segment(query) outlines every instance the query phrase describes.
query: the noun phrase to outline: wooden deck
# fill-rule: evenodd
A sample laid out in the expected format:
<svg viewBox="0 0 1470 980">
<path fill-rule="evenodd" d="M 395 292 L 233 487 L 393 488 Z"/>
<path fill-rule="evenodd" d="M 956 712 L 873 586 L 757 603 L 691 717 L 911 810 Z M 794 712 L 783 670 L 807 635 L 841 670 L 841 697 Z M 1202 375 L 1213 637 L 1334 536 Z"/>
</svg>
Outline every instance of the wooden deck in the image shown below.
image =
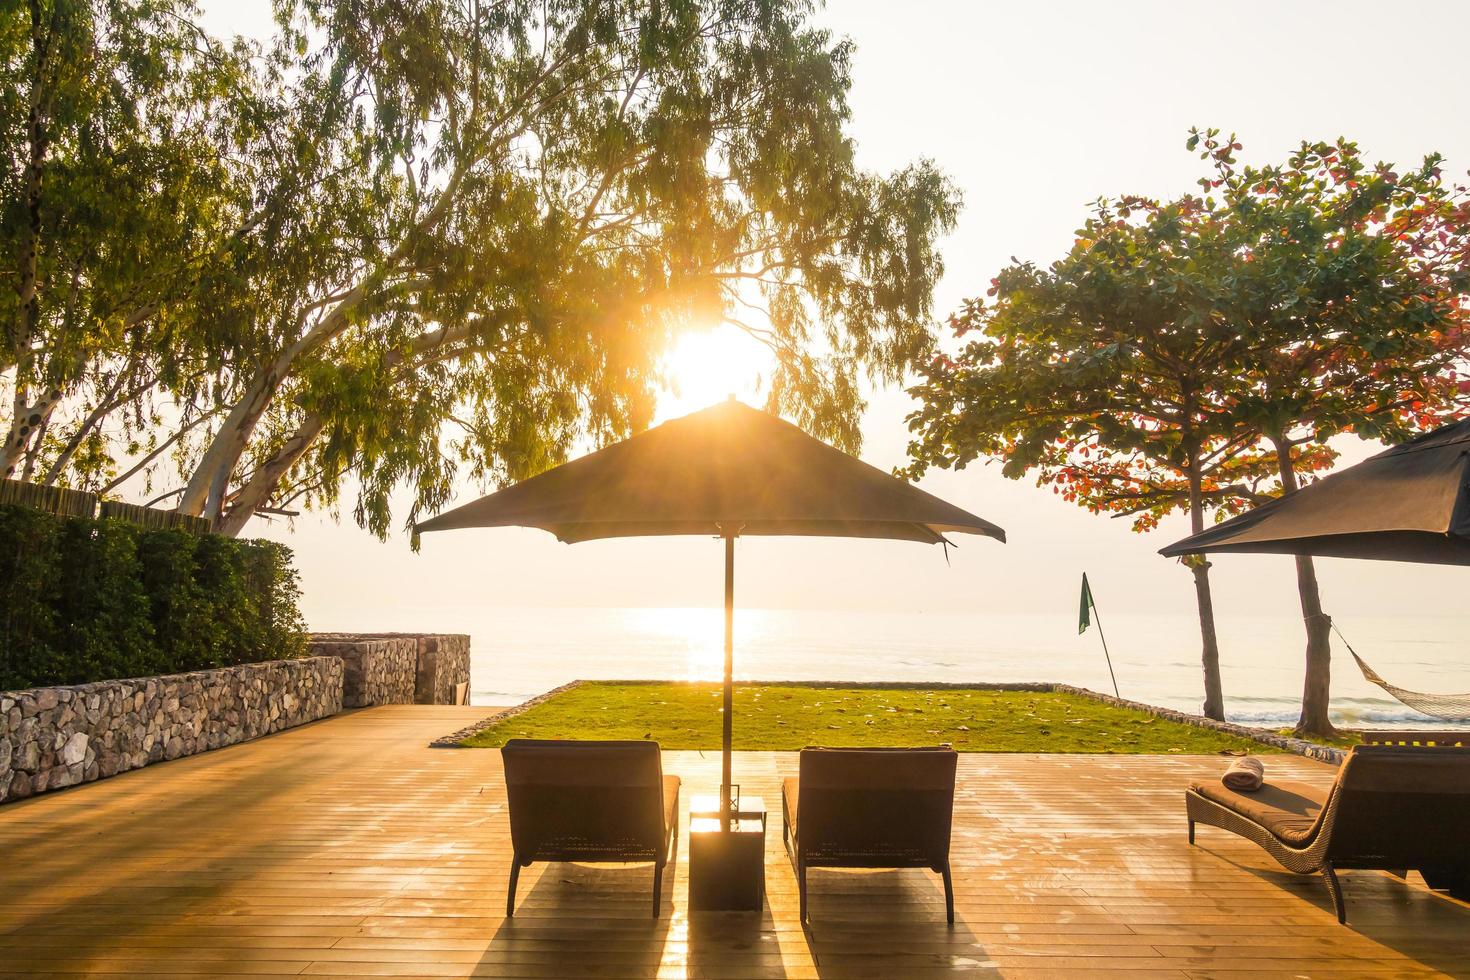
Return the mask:
<svg viewBox="0 0 1470 980">
<path fill-rule="evenodd" d="M 533 866 L 522 875 L 518 916 L 501 917 L 510 853 L 499 752 L 427 749 L 428 739 L 467 724 L 486 710 L 401 706 L 352 713 L 265 739 L 0 808 L 0 976 L 118 976 L 911 977 L 971 970 L 1009 977 L 1470 976 L 1470 907 L 1376 873 L 1347 873 L 1350 926 L 1337 926 L 1320 881 L 1283 874 L 1256 848 L 1213 828 L 1201 828 L 1199 848 L 1186 846 L 1181 787 L 1192 773 L 1219 771 L 1219 758 L 962 755 L 954 843 L 958 922 L 947 928 L 937 876 L 924 872 L 812 872 L 812 927 L 797 923 L 795 886 L 775 815 L 767 837 L 768 906 L 762 915 L 687 914 L 683 847 L 658 921 L 647 913 L 648 867 Z M 795 768 L 792 754 L 740 753 L 735 768 L 745 791 L 778 801 L 777 779 Z M 669 752 L 665 769 L 685 777 L 685 794 L 716 788 L 718 755 Z M 1270 772 L 1327 783 L 1331 770 L 1297 758 L 1271 757 Z"/>
</svg>

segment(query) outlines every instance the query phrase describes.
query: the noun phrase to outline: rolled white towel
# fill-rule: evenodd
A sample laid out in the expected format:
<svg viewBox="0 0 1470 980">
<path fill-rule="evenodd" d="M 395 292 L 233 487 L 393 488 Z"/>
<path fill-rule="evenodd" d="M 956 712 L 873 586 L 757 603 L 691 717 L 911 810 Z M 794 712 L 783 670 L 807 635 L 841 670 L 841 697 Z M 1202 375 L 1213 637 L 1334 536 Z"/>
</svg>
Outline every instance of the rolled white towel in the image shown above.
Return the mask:
<svg viewBox="0 0 1470 980">
<path fill-rule="evenodd" d="M 1222 777 L 1222 783 L 1229 789 L 1240 792 L 1253 792 L 1259 790 L 1264 782 L 1264 766 L 1258 758 L 1246 756 L 1233 761 Z"/>
</svg>

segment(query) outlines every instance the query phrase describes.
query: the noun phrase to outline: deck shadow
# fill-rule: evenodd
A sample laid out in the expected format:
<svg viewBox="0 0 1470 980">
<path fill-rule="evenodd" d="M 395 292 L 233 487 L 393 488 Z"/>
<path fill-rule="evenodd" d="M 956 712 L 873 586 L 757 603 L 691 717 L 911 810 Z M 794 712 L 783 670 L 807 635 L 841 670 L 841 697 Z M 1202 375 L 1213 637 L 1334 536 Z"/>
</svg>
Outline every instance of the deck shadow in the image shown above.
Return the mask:
<svg viewBox="0 0 1470 980">
<path fill-rule="evenodd" d="M 654 976 L 664 961 L 675 914 L 673 899 L 676 875 L 666 868 L 660 898 L 660 917 L 651 917 L 652 864 L 600 865 L 549 862 L 522 869 L 514 917 L 503 918 L 473 971 L 474 976 L 524 975 L 559 976 Z M 499 890 L 489 898 L 504 902 L 509 868 L 499 880 Z"/>
<path fill-rule="evenodd" d="M 1000 976 L 1000 971 L 957 910 L 953 926 L 946 921 L 943 884 L 937 875 L 922 869 L 892 869 L 865 871 L 814 869 L 808 871 L 809 921 L 802 930 L 819 978 L 882 978 L 963 971 L 968 975 Z"/>
<path fill-rule="evenodd" d="M 0 929 L 0 933 L 13 939 L 70 936 L 65 949 L 45 948 L 49 970 L 87 972 L 98 969 L 121 948 L 155 962 L 137 972 L 158 972 L 174 956 L 192 957 L 194 952 L 153 946 L 147 939 L 168 933 L 197 916 L 231 915 L 239 912 L 229 895 L 262 871 L 289 863 L 267 833 L 248 839 L 213 835 L 181 850 L 183 827 L 213 827 L 239 817 L 238 789 L 251 789 L 251 806 L 270 813 L 281 799 L 315 784 L 318 777 L 309 767 L 277 767 L 265 781 L 258 769 L 239 768 L 184 788 L 171 781 L 165 794 L 154 780 L 177 764 L 205 765 L 234 762 L 228 755 L 248 742 L 204 754 L 123 773 L 101 784 L 89 783 L 21 801 L 0 816 L 23 824 L 35 811 L 57 806 L 68 808 L 61 820 L 43 820 L 17 836 L 37 842 L 54 834 L 104 835 L 123 857 L 99 869 L 92 846 L 70 847 L 59 860 L 53 847 L 41 866 L 45 877 L 22 882 L 9 875 L 0 881 L 0 888 L 10 909 L 32 907 L 18 921 Z M 126 814 L 119 814 L 114 794 L 131 783 L 145 789 L 126 801 Z M 89 826 L 88 794 L 96 793 L 101 826 Z M 161 875 L 198 873 L 197 881 L 158 883 Z M 55 902 L 45 901 L 56 885 L 76 889 L 75 893 Z M 159 825 L 179 827 L 181 836 L 158 835 Z M 9 946 L 7 954 L 26 953 L 28 946 Z M 231 869 L 250 868 L 249 874 L 230 876 Z"/>
<path fill-rule="evenodd" d="M 1337 872 L 1346 903 L 1347 923 L 1333 927 L 1348 930 L 1431 968 L 1452 976 L 1470 976 L 1470 945 L 1452 938 L 1470 936 L 1470 904 L 1427 888 L 1417 872 L 1410 872 L 1407 881 L 1381 871 L 1348 870 Z M 1301 875 L 1278 868 L 1244 863 L 1227 854 L 1207 847 L 1200 847 L 1205 853 L 1239 870 L 1300 897 L 1334 919 L 1336 914 L 1321 874 Z M 1271 860 L 1262 852 L 1262 861 Z"/>
</svg>

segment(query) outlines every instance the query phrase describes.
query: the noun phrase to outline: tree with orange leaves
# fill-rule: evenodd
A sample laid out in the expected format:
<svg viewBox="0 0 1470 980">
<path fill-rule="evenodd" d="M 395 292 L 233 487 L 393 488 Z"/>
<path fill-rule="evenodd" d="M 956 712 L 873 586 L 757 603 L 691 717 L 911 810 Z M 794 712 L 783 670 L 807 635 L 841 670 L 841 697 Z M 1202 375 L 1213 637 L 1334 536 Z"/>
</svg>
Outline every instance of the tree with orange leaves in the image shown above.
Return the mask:
<svg viewBox="0 0 1470 980">
<path fill-rule="evenodd" d="M 1185 510 L 1198 531 L 1209 513 L 1222 517 L 1292 488 L 1330 467 L 1337 454 L 1328 441 L 1345 432 L 1396 442 L 1461 410 L 1464 398 L 1467 208 L 1464 188 L 1444 185 L 1436 156 L 1402 175 L 1388 165 L 1366 166 L 1351 142 L 1304 144 L 1281 167 L 1238 167 L 1238 142 L 1196 130 L 1188 141 L 1212 166 L 1201 193 L 1166 202 L 1131 195 L 1098 201 L 1069 254 L 1046 268 L 1016 262 L 994 278 L 987 299 L 969 301 L 950 323 L 959 338 L 978 331 L 954 357 L 937 353 L 914 392 L 922 404 L 910 418 L 912 476 L 931 466 L 960 467 L 980 457 L 999 458 L 1012 479 L 1034 471 L 1039 483 L 1093 512 L 1132 517 L 1135 530 L 1150 531 L 1169 512 Z M 1298 561 L 1299 590 L 1309 635 L 1301 733 L 1329 734 L 1327 629 L 1310 558 Z M 1224 716 L 1207 561 L 1186 560 L 1194 577 L 1201 624 L 1206 716 Z"/>
<path fill-rule="evenodd" d="M 1329 439 L 1347 433 L 1393 443 L 1462 416 L 1470 406 L 1465 360 L 1470 353 L 1466 300 L 1470 293 L 1470 203 L 1465 186 L 1445 183 L 1440 155 L 1430 154 L 1418 167 L 1400 172 L 1389 163 L 1368 164 L 1351 141 L 1303 143 L 1283 165 L 1255 168 L 1236 164 L 1237 141 L 1210 130 L 1192 132 L 1188 145 L 1212 165 L 1214 175 L 1202 179 L 1208 220 L 1224 234 L 1237 255 L 1230 290 L 1233 303 L 1223 311 L 1247 341 L 1246 355 L 1230 365 L 1228 384 L 1221 384 L 1219 416 L 1239 438 L 1254 437 L 1276 462 L 1276 493 L 1293 491 L 1336 458 Z M 1312 558 L 1295 558 L 1307 643 L 1303 699 L 1297 734 L 1329 736 L 1330 618 L 1324 614 Z"/>
</svg>

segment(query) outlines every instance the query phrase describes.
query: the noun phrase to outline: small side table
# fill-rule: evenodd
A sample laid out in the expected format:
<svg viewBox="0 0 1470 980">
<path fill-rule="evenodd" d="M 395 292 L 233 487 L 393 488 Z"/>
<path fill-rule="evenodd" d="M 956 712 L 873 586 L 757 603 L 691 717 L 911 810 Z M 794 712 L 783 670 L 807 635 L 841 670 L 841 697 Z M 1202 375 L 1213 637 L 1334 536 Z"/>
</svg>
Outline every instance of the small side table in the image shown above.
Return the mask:
<svg viewBox="0 0 1470 980">
<path fill-rule="evenodd" d="M 728 829 L 722 829 L 718 795 L 693 795 L 690 806 L 689 855 L 689 908 L 696 911 L 717 910 L 760 911 L 764 905 L 764 839 L 767 811 L 762 797 L 744 796 L 738 799 L 738 808 L 730 816 Z"/>
</svg>

